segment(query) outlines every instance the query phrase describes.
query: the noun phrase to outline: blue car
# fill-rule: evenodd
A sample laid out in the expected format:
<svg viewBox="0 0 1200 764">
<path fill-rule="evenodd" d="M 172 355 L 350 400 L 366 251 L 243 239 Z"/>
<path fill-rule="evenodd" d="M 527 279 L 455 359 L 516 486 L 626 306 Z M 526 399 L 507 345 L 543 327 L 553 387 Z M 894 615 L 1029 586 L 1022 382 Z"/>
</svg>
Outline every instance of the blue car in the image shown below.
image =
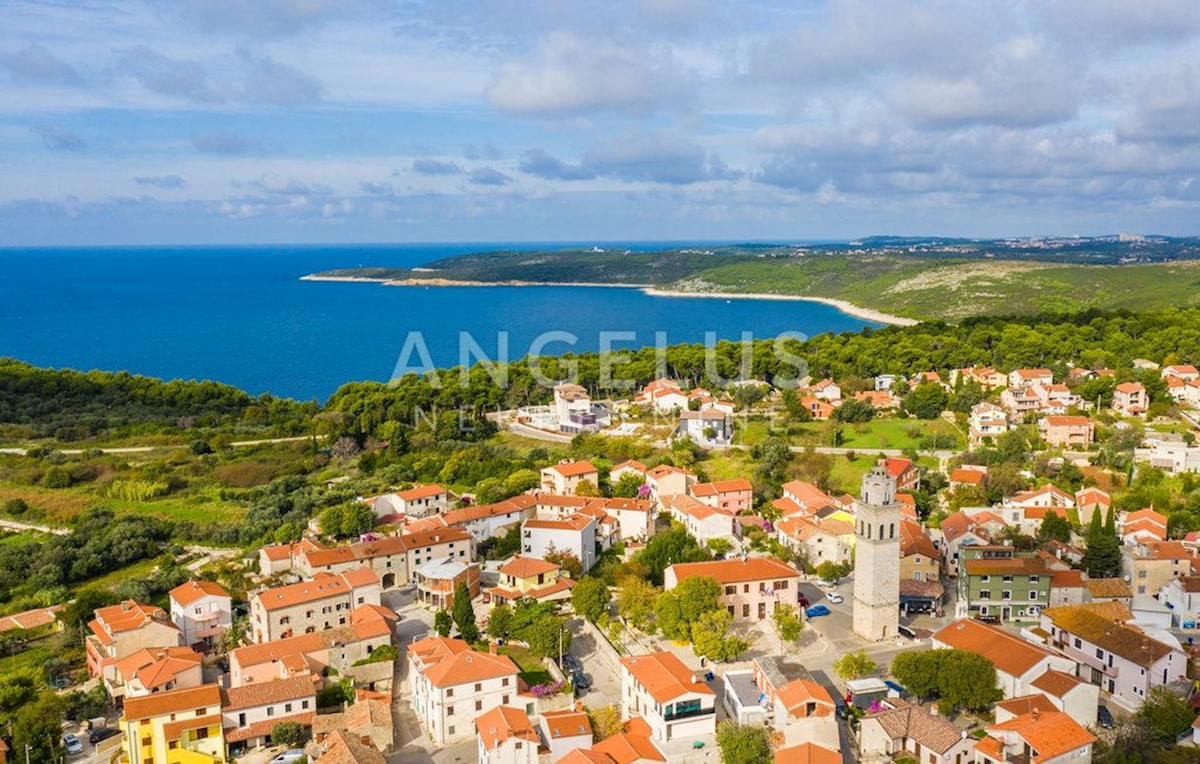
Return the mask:
<svg viewBox="0 0 1200 764">
<path fill-rule="evenodd" d="M 822 616 L 826 616 L 830 614 L 829 608 L 823 605 L 818 605 L 808 608 L 805 612 L 806 617 L 811 619 Z"/>
</svg>

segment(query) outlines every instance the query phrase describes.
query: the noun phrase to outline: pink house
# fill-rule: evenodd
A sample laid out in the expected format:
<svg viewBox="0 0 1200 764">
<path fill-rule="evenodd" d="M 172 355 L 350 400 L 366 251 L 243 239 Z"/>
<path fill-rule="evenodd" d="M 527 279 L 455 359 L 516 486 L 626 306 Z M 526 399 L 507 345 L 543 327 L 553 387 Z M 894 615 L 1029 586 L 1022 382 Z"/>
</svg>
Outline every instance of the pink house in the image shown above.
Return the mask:
<svg viewBox="0 0 1200 764">
<path fill-rule="evenodd" d="M 752 505 L 753 491 L 751 483 L 745 478 L 696 484 L 690 488 L 693 498 L 711 507 L 736 513 L 750 509 Z"/>
</svg>

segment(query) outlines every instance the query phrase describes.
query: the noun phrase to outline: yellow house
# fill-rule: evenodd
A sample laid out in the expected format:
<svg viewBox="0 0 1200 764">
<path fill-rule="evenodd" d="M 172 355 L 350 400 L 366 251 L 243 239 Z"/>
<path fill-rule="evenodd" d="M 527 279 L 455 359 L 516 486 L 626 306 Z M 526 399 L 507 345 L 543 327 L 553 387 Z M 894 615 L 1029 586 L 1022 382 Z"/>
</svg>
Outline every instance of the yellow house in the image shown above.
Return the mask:
<svg viewBox="0 0 1200 764">
<path fill-rule="evenodd" d="M 538 558 L 517 555 L 512 558 L 499 569 L 500 577 L 499 585 L 490 590 L 492 606 L 513 602 L 527 597 L 542 601 L 552 601 L 568 599 L 575 582 L 562 574 L 559 566 Z"/>
<path fill-rule="evenodd" d="M 161 692 L 125 700 L 123 715 L 120 720 L 120 728 L 123 733 L 121 763 L 126 764 L 223 764 L 225 760 L 225 744 L 222 727 L 220 687 L 214 683 L 198 687 Z"/>
</svg>

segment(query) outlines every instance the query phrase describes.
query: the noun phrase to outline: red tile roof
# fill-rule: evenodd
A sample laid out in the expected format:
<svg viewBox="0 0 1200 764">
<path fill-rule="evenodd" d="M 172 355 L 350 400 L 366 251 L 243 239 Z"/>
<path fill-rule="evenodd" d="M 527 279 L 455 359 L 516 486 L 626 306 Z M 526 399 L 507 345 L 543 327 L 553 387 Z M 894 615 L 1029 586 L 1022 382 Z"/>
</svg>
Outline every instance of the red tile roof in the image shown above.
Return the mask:
<svg viewBox="0 0 1200 764">
<path fill-rule="evenodd" d="M 217 582 L 203 580 L 191 580 L 169 591 L 170 598 L 181 605 L 186 606 L 206 596 L 229 597 L 229 593 Z"/>
<path fill-rule="evenodd" d="M 723 584 L 737 583 L 800 577 L 798 571 L 780 560 L 764 557 L 759 558 L 733 559 L 692 563 L 677 563 L 668 568 L 673 571 L 677 582 L 693 576 L 703 576 L 712 578 Z"/>
<path fill-rule="evenodd" d="M 474 721 L 478 735 L 487 751 L 493 751 L 496 747 L 510 739 L 517 739 L 537 743 L 538 735 L 525 710 L 506 706 L 497 706 L 476 717 Z"/>
<path fill-rule="evenodd" d="M 621 664 L 658 703 L 666 703 L 686 694 L 716 695 L 708 686 L 696 680 L 693 673 L 671 652 L 663 651 L 649 654 L 621 657 Z"/>
<path fill-rule="evenodd" d="M 982 655 L 1000 671 L 1015 676 L 1022 676 L 1041 661 L 1051 655 L 1049 651 L 1000 628 L 967 619 L 953 622 L 934 634 L 934 639 L 951 647 Z"/>
</svg>

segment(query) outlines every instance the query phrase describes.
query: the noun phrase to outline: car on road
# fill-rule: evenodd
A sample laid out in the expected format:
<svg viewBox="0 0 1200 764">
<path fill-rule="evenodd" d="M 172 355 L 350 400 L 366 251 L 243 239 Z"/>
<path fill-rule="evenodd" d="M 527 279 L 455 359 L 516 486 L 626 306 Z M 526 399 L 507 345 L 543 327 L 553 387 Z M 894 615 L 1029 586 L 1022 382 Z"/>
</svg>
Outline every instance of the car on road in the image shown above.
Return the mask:
<svg viewBox="0 0 1200 764">
<path fill-rule="evenodd" d="M 836 588 L 837 582 L 824 579 L 818 579 L 815 583 L 818 588 L 825 589 L 831 589 Z"/>
<path fill-rule="evenodd" d="M 831 591 L 827 593 L 826 597 L 829 602 L 835 604 L 841 604 L 844 600 L 842 596 L 836 592 Z"/>
<path fill-rule="evenodd" d="M 1110 711 L 1106 705 L 1099 705 L 1097 708 L 1097 723 L 1104 729 L 1113 729 L 1115 725 L 1114 719 Z"/>
<path fill-rule="evenodd" d="M 61 738 L 68 754 L 73 755 L 83 753 L 84 749 L 84 745 L 74 733 L 68 733 Z"/>
<path fill-rule="evenodd" d="M 591 683 L 586 674 L 580 670 L 572 672 L 571 677 L 571 681 L 574 687 L 578 690 L 586 690 L 591 687 Z"/>
<path fill-rule="evenodd" d="M 562 667 L 568 672 L 572 673 L 582 671 L 582 666 L 578 659 L 570 655 L 563 655 Z"/>
<path fill-rule="evenodd" d="M 810 619 L 818 617 L 831 615 L 829 608 L 823 605 L 818 605 L 808 608 L 805 612 L 805 616 Z"/>
<path fill-rule="evenodd" d="M 88 738 L 90 744 L 95 745 L 104 740 L 116 735 L 120 734 L 118 729 L 106 727 L 101 727 L 91 731 Z"/>
<path fill-rule="evenodd" d="M 303 749 L 287 749 L 270 760 L 269 764 L 292 764 L 306 757 Z"/>
<path fill-rule="evenodd" d="M 898 625 L 898 634 L 911 640 L 915 640 L 918 638 L 916 632 L 909 627 L 902 625 Z"/>
</svg>

